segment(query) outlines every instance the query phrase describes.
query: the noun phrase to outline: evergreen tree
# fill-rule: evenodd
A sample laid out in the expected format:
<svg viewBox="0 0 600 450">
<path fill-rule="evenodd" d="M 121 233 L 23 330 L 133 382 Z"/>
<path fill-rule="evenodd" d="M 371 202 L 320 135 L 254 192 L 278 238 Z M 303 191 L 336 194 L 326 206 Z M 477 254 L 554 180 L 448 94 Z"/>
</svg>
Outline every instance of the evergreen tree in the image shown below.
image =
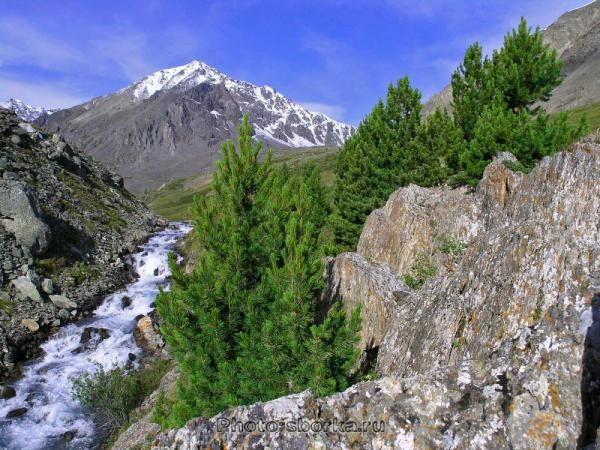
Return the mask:
<svg viewBox="0 0 600 450">
<path fill-rule="evenodd" d="M 314 165 L 303 169 L 300 175 L 291 175 L 287 168 L 274 169 L 269 152 L 263 163 L 257 159 L 262 146 L 252 143 L 252 129 L 246 116 L 238 132 L 239 152 L 231 141 L 224 144 L 223 155 L 213 179 L 213 195 L 196 199 L 194 234 L 201 249 L 197 265 L 191 274 L 186 274 L 171 258 L 172 284 L 170 292 L 161 292 L 157 301 L 157 308 L 162 319 L 161 330 L 180 367 L 181 374 L 176 401 L 170 406 L 162 400 L 156 415 L 165 426 L 180 425 L 189 418 L 200 415 L 208 416 L 232 406 L 266 400 L 312 387 L 326 394 L 345 387 L 349 369 L 357 359 L 355 347 L 360 326 L 359 312 L 355 311 L 348 319 L 335 306 L 320 320 L 319 294 L 322 286 L 324 236 L 323 229 L 327 208 L 318 170 Z M 313 351 L 324 344 L 333 357 L 325 358 L 321 372 L 312 372 L 320 356 Z"/>
<path fill-rule="evenodd" d="M 350 250 L 355 247 L 366 217 L 372 210 L 382 206 L 386 199 L 398 186 L 412 182 L 413 175 L 409 167 L 413 167 L 414 152 L 411 143 L 419 129 L 421 117 L 420 92 L 411 87 L 407 77 L 389 86 L 385 105 L 380 99 L 369 115 L 361 122 L 354 136 L 347 141 L 337 158 L 336 165 L 336 181 L 334 191 L 334 210 L 331 221 L 339 250 Z"/>
<path fill-rule="evenodd" d="M 461 64 L 452 75 L 451 82 L 453 97 L 453 111 L 454 121 L 463 131 L 466 140 L 470 142 L 478 118 L 486 105 L 490 103 L 494 95 L 494 86 L 491 72 L 492 66 L 487 57 L 483 58 L 483 50 L 479 44 L 475 43 L 468 48 Z"/>
<path fill-rule="evenodd" d="M 444 182 L 459 170 L 459 156 L 463 153 L 466 146 L 462 131 L 454 122 L 446 110 L 438 108 L 435 112 L 426 117 L 424 123 L 420 126 L 416 137 L 413 142 L 412 159 L 413 165 L 410 169 L 412 173 L 412 182 L 421 186 L 433 186 Z"/>
<path fill-rule="evenodd" d="M 552 91 L 561 83 L 562 62 L 557 56 L 556 50 L 543 43 L 543 36 L 538 27 L 533 31 L 527 27 L 526 19 L 522 18 L 518 27 L 505 35 L 503 46 L 499 51 L 495 51 L 492 58 L 494 68 L 493 72 L 495 88 L 499 91 L 508 108 L 516 112 L 523 109 L 528 109 L 536 102 L 549 100 Z"/>
</svg>

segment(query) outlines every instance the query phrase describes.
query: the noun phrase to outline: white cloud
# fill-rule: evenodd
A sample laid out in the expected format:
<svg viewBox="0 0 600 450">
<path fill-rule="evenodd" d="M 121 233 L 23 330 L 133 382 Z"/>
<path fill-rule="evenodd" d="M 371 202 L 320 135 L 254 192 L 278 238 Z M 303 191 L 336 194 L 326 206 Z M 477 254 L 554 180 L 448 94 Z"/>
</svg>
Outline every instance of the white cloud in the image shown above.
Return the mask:
<svg viewBox="0 0 600 450">
<path fill-rule="evenodd" d="M 52 83 L 31 83 L 18 81 L 0 76 L 0 101 L 12 98 L 16 98 L 35 106 L 42 106 L 46 108 L 64 108 L 76 105 L 84 102 L 90 99 L 72 92 L 64 85 Z"/>
<path fill-rule="evenodd" d="M 311 111 L 320 112 L 334 119 L 339 121 L 343 121 L 346 110 L 345 108 L 339 105 L 333 105 L 317 102 L 300 102 L 299 104 L 303 107 Z"/>
</svg>

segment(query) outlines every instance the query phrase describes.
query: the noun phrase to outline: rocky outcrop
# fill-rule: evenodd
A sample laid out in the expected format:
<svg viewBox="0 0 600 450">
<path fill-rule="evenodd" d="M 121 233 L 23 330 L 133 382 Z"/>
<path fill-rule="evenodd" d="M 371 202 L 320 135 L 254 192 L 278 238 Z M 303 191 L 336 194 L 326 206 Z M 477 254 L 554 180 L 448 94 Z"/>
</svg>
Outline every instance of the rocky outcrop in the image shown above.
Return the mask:
<svg viewBox="0 0 600 450">
<path fill-rule="evenodd" d="M 7 110 L 0 108 L 0 299 L 5 310 L 0 309 L 0 380 L 15 369 L 15 364 L 35 355 L 40 342 L 56 327 L 85 316 L 105 294 L 121 287 L 132 275 L 124 258 L 154 229 L 154 217 L 147 207 L 124 189 L 122 178 L 65 143 L 61 136 L 46 134 Z"/>
<path fill-rule="evenodd" d="M 360 347 L 363 351 L 363 356 L 358 366 L 364 366 L 373 353 L 379 348 L 390 318 L 395 310 L 396 303 L 404 298 L 410 291 L 402 279 L 386 264 L 369 263 L 362 255 L 354 253 L 343 253 L 329 262 L 327 270 L 329 280 L 328 287 L 324 293 L 324 303 L 327 309 L 335 300 L 342 298 L 348 315 L 357 307 L 361 306 L 362 325 Z"/>
<path fill-rule="evenodd" d="M 363 304 L 363 346 L 378 347 L 376 369 L 380 379 L 355 385 L 345 392 L 317 400 L 309 391 L 266 403 L 231 409 L 211 419 L 193 419 L 184 428 L 160 434 L 153 448 L 168 449 L 209 448 L 257 448 L 498 449 L 549 449 L 594 448 L 600 423 L 600 324 L 600 136 L 594 136 L 552 157 L 547 157 L 528 175 L 511 171 L 506 162 L 513 155 L 502 154 L 489 166 L 476 190 L 406 187 L 395 192 L 382 209 L 373 212 L 366 222 L 356 254 L 342 254 L 328 264 L 329 288 L 326 301 L 342 300 L 349 306 Z M 428 273 L 422 285 L 408 289 L 402 281 L 411 273 Z M 310 427 L 295 433 L 288 427 L 303 421 Z M 335 428 L 331 424 L 366 427 L 366 431 Z M 418 271 L 425 258 L 434 272 Z M 271 428 L 261 432 L 257 425 L 270 423 Z"/>
</svg>

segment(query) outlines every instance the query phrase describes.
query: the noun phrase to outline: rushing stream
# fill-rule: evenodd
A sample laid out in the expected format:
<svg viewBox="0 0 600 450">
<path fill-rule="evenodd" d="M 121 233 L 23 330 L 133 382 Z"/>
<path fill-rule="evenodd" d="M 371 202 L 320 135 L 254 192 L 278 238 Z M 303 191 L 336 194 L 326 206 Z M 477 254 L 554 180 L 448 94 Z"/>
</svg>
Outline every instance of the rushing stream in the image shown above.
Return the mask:
<svg viewBox="0 0 600 450">
<path fill-rule="evenodd" d="M 95 311 L 91 318 L 63 327 L 42 345 L 44 356 L 24 367 L 22 378 L 13 385 L 17 393 L 16 397 L 6 400 L 0 400 L 0 449 L 12 450 L 43 449 L 90 449 L 98 446 L 98 439 L 93 420 L 71 397 L 71 381 L 85 372 L 93 372 L 99 363 L 107 370 L 117 364 L 122 366 L 128 363 L 131 354 L 138 356 L 141 351 L 136 345 L 133 336 L 136 316 L 149 312 L 157 294 L 159 285 L 165 285 L 168 274 L 167 254 L 174 248 L 175 242 L 191 230 L 187 224 L 173 224 L 169 228 L 154 235 L 143 247 L 142 251 L 134 255 L 134 263 L 140 278 L 121 291 L 109 295 Z M 102 339 L 94 334 L 84 350 L 80 346 L 80 340 L 86 327 L 103 328 L 109 331 L 109 337 Z M 20 417 L 5 419 L 6 414 L 18 408 L 27 408 L 27 412 Z M 74 438 L 69 442 L 65 441 L 64 434 L 74 432 Z M 124 307 L 122 299 L 126 296 L 131 298 L 131 305 Z"/>
</svg>

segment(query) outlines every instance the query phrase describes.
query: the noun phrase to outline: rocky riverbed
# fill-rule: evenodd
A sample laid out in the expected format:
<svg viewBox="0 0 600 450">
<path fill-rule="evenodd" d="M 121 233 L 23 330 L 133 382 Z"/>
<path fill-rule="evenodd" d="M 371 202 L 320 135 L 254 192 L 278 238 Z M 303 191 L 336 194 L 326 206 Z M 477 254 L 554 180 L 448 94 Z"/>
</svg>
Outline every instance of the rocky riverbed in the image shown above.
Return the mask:
<svg viewBox="0 0 600 450">
<path fill-rule="evenodd" d="M 17 450 L 36 449 L 87 449 L 98 448 L 102 442 L 102 430 L 97 429 L 92 417 L 71 398 L 71 382 L 83 374 L 97 370 L 98 366 L 109 369 L 115 366 L 137 366 L 144 351 L 160 351 L 163 345 L 161 338 L 153 329 L 153 325 L 148 315 L 152 310 L 159 286 L 167 287 L 169 273 L 166 255 L 175 248 L 175 242 L 187 233 L 191 227 L 183 224 L 173 224 L 163 231 L 157 233 L 132 256 L 132 265 L 140 277 L 124 289 L 107 296 L 89 318 L 63 327 L 49 338 L 42 346 L 43 357 L 25 366 L 23 377 L 16 382 L 4 387 L 0 401 L 0 448 Z"/>
<path fill-rule="evenodd" d="M 18 364 L 39 354 L 39 344 L 58 328 L 87 316 L 108 293 L 120 288 L 132 278 L 126 259 L 151 233 L 165 224 L 158 221 L 147 207 L 124 189 L 122 178 L 64 142 L 60 134 L 48 134 L 21 120 L 9 110 L 0 109 L 0 381 L 18 373 Z"/>
</svg>

